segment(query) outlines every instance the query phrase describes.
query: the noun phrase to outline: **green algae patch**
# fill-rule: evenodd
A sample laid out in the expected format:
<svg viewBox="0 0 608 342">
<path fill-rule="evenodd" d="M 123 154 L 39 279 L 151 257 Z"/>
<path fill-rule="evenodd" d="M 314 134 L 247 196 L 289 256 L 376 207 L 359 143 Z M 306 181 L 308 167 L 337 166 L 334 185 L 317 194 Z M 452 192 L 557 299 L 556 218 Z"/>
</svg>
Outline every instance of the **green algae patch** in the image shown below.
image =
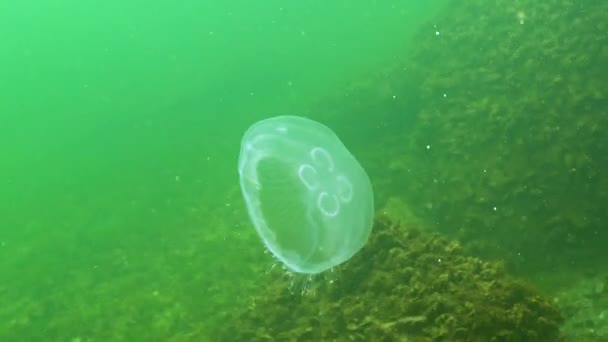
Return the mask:
<svg viewBox="0 0 608 342">
<path fill-rule="evenodd" d="M 551 301 L 528 284 L 509 276 L 500 263 L 488 262 L 466 255 L 459 244 L 432 233 L 395 224 L 386 217 L 375 219 L 374 231 L 368 244 L 346 264 L 342 265 L 331 274 L 332 281 L 322 277 L 312 280 L 311 290 L 303 296 L 290 285 L 290 278 L 278 272 L 271 272 L 268 286 L 252 301 L 252 305 L 232 317 L 219 336 L 220 340 L 236 340 L 259 341 L 270 340 L 315 341 L 328 340 L 378 341 L 561 341 L 560 326 L 563 319 Z"/>
</svg>

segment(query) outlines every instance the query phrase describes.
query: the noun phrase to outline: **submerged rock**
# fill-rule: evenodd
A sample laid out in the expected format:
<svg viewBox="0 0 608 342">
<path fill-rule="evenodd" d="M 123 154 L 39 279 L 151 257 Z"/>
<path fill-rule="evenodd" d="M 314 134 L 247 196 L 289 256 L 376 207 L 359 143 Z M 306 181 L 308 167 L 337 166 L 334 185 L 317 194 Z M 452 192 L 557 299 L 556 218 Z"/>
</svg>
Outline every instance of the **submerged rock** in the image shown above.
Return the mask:
<svg viewBox="0 0 608 342">
<path fill-rule="evenodd" d="M 508 275 L 500 264 L 488 262 L 466 255 L 458 243 L 429 232 L 402 226 L 385 217 L 375 219 L 374 231 L 368 244 L 348 262 L 340 266 L 332 273 L 313 279 L 309 285 L 302 285 L 305 293 L 301 294 L 301 288 L 294 288 L 293 279 L 278 272 L 271 272 L 268 287 L 263 289 L 252 305 L 232 317 L 218 336 L 220 340 L 229 341 L 239 340 L 248 341 L 280 340 L 301 341 L 432 341 L 562 341 L 559 327 L 563 320 L 555 305 L 531 286 Z"/>
</svg>

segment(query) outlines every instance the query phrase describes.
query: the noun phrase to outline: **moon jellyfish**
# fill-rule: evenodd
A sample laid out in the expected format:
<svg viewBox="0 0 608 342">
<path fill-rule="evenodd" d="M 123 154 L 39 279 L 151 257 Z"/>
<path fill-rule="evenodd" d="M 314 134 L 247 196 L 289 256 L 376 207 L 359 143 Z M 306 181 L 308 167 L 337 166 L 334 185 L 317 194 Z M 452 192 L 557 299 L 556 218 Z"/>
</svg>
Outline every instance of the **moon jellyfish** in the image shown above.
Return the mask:
<svg viewBox="0 0 608 342">
<path fill-rule="evenodd" d="M 266 247 L 290 270 L 297 273 L 314 274 L 322 272 L 348 260 L 365 244 L 372 229 L 373 211 L 373 193 L 370 181 L 365 171 L 336 135 L 328 127 L 306 118 L 294 116 L 279 116 L 256 122 L 243 135 L 238 165 L 241 189 L 251 221 Z"/>
</svg>

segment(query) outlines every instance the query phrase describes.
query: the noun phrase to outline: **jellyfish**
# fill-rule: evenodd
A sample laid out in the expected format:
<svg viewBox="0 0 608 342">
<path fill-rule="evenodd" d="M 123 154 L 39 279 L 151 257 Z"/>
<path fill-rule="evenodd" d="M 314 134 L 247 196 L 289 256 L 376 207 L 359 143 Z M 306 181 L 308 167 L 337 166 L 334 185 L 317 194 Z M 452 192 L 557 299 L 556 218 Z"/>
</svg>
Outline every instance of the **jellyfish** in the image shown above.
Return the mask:
<svg viewBox="0 0 608 342">
<path fill-rule="evenodd" d="M 277 116 L 254 123 L 245 133 L 242 140 L 238 164 L 241 191 L 252 223 L 262 241 L 270 252 L 292 272 L 307 274 L 320 273 L 346 261 L 364 246 L 372 229 L 373 211 L 373 192 L 370 180 L 365 171 L 332 130 L 320 123 L 303 117 L 293 116 Z"/>
</svg>

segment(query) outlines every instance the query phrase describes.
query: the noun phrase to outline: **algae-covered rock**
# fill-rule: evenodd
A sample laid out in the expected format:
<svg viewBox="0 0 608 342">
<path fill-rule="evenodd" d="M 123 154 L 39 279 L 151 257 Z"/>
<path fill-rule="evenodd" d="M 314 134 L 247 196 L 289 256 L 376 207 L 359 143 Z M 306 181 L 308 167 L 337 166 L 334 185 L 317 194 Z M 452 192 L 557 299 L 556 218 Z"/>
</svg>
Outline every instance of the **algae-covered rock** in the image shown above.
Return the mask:
<svg viewBox="0 0 608 342">
<path fill-rule="evenodd" d="M 383 138 L 362 161 L 372 179 L 378 202 L 395 195 L 403 198 L 415 215 L 433 223 L 431 227 L 459 240 L 476 255 L 505 259 L 510 266 L 531 274 L 557 267 L 592 265 L 607 258 L 608 230 L 602 228 L 608 219 L 608 178 L 605 171 L 608 161 L 608 114 L 607 62 L 608 58 L 608 36 L 607 1 L 453 0 L 421 29 L 396 60 L 338 90 L 317 112 L 342 111 L 346 123 L 356 116 Z"/>
<path fill-rule="evenodd" d="M 559 327 L 563 319 L 552 303 L 527 284 L 510 277 L 500 264 L 485 262 L 477 258 L 466 255 L 458 243 L 447 240 L 437 234 L 405 227 L 394 223 L 384 216 L 375 221 L 374 230 L 369 242 L 353 259 L 327 275 L 299 283 L 292 278 L 273 271 L 267 276 L 269 285 L 260 289 L 260 295 L 252 300 L 252 304 L 230 320 L 219 334 L 219 339 L 226 341 L 268 341 L 272 340 L 307 341 L 550 341 L 562 341 Z"/>
<path fill-rule="evenodd" d="M 606 258 L 607 230 L 599 229 L 608 218 L 603 203 L 608 203 L 608 179 L 600 173 L 608 163 L 608 135 L 602 133 L 608 125 L 608 88 L 604 85 L 607 78 L 608 35 L 596 33 L 606 31 L 607 1 L 493 1 L 454 1 L 434 20 L 441 35 L 433 36 L 423 30 L 414 50 L 403 64 L 414 74 L 420 77 L 417 94 L 420 105 L 416 113 L 416 123 L 411 132 L 402 133 L 402 139 L 393 152 L 394 175 L 402 175 L 407 201 L 416 215 L 434 217 L 439 230 L 463 241 L 480 255 L 507 258 L 509 263 L 531 273 L 561 264 L 577 266 Z"/>
<path fill-rule="evenodd" d="M 594 274 L 572 275 L 565 280 L 560 280 L 559 283 L 567 283 L 569 286 L 563 286 L 555 292 L 556 302 L 566 319 L 566 321 L 562 330 L 568 341 L 608 341 L 608 272 L 605 270 L 598 270 Z"/>
</svg>

